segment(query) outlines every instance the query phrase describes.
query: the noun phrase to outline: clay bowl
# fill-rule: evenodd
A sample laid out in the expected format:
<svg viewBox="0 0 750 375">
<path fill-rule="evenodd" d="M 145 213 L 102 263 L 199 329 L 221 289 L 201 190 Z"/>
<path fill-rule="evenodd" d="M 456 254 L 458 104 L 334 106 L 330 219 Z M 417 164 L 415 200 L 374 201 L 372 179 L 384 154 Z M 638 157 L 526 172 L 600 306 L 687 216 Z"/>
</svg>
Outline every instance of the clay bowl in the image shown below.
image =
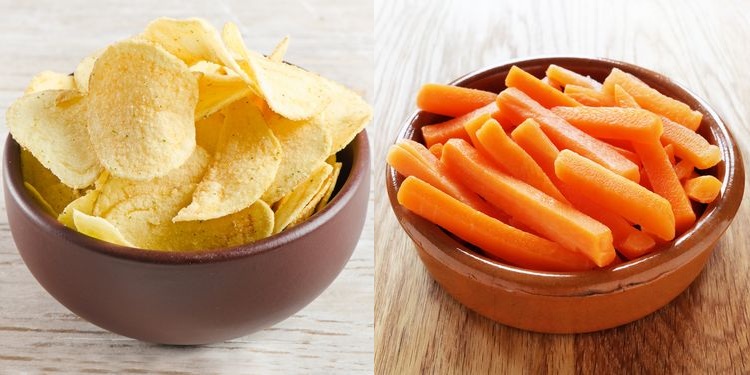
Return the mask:
<svg viewBox="0 0 750 375">
<path fill-rule="evenodd" d="M 560 273 L 532 271 L 511 266 L 484 256 L 438 227 L 401 207 L 396 200 L 396 193 L 403 179 L 389 166 L 386 171 L 386 183 L 391 205 L 401 225 L 414 242 L 419 255 L 430 274 L 449 294 L 469 308 L 491 319 L 509 326 L 546 333 L 576 333 L 596 331 L 618 326 L 641 318 L 664 306 L 682 292 L 700 273 L 718 240 L 730 224 L 738 209 L 744 190 L 744 172 L 741 155 L 729 129 L 716 112 L 704 101 L 677 83 L 662 75 L 631 64 L 605 59 L 558 57 L 547 57 L 513 61 L 502 65 L 481 69 L 457 79 L 452 84 L 498 92 L 505 88 L 504 79 L 511 66 L 515 64 L 541 78 L 549 64 L 553 63 L 602 80 L 614 66 L 631 73 L 661 92 L 681 100 L 704 114 L 699 133 L 721 148 L 723 162 L 709 171 L 723 182 L 721 197 L 704 209 L 695 226 L 659 251 L 608 269 L 574 273 Z M 406 138 L 422 142 L 420 127 L 443 120 L 434 114 L 418 112 L 411 116 L 398 135 L 398 139 Z"/>
<path fill-rule="evenodd" d="M 158 252 L 118 246 L 97 240 L 68 229 L 43 212 L 23 186 L 18 145 L 11 137 L 7 138 L 4 156 L 4 186 L 8 218 L 15 243 L 25 263 L 36 279 L 50 294 L 74 313 L 94 324 L 118 334 L 155 343 L 187 345 L 217 342 L 242 336 L 270 326 L 290 316 L 308 304 L 330 285 L 350 258 L 364 226 L 369 192 L 370 156 L 367 135 L 364 131 L 338 155 L 343 164 L 336 195 L 324 210 L 297 226 L 272 237 L 247 245 L 200 252 Z"/>
</svg>

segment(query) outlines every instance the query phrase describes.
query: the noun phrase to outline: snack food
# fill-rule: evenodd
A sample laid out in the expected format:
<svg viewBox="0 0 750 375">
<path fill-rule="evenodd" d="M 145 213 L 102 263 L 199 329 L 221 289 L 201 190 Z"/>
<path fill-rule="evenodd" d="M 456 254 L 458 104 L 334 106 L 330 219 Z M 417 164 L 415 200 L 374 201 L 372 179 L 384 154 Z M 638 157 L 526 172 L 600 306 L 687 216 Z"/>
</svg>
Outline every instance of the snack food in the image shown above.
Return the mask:
<svg viewBox="0 0 750 375">
<path fill-rule="evenodd" d="M 695 131 L 700 123 L 700 113 L 652 89 L 632 75 L 615 69 L 603 83 L 552 64 L 543 80 L 515 67 L 511 68 L 499 93 L 425 85 L 418 95 L 418 107 L 455 118 L 420 128 L 426 145 L 402 139 L 389 152 L 388 161 L 392 168 L 405 177 L 397 196 L 399 203 L 411 211 L 437 224 L 489 256 L 525 268 L 552 271 L 579 271 L 615 265 L 619 259 L 631 260 L 657 250 L 693 226 L 702 204 L 710 203 L 721 194 L 721 182 L 707 170 L 721 161 L 721 152 Z M 447 95 L 455 100 L 443 100 L 432 95 Z M 496 95 L 496 101 L 486 103 L 489 95 Z"/>
<path fill-rule="evenodd" d="M 22 168 L 27 189 L 43 208 L 71 229 L 110 242 L 147 249 L 178 251 L 205 250 L 245 244 L 263 238 L 300 223 L 324 207 L 333 194 L 341 167 L 335 157 L 371 119 L 371 107 L 352 91 L 322 77 L 281 61 L 290 41 L 286 36 L 269 57 L 247 48 L 236 25 L 228 23 L 220 34 L 205 20 L 160 18 L 150 23 L 142 33 L 92 53 L 82 60 L 72 75 L 44 71 L 35 77 L 24 95 L 10 106 L 6 118 L 13 137 L 22 147 Z"/>
</svg>

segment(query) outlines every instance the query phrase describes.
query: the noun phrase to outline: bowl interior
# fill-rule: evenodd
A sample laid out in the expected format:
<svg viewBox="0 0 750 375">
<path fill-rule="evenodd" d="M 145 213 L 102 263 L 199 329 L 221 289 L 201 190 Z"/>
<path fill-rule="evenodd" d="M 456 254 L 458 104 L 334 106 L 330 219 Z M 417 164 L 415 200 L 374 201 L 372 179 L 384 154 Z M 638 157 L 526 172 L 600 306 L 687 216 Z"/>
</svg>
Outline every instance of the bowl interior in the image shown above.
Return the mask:
<svg viewBox="0 0 750 375">
<path fill-rule="evenodd" d="M 538 77 L 542 77 L 549 64 L 555 64 L 602 81 L 614 67 L 633 74 L 660 92 L 684 102 L 704 115 L 699 132 L 712 144 L 718 145 L 722 154 L 722 162 L 707 171 L 721 180 L 723 184 L 720 197 L 710 205 L 699 207 L 697 223 L 692 228 L 659 250 L 642 257 L 613 267 L 594 271 L 565 273 L 536 271 L 515 267 L 487 257 L 462 241 L 458 240 L 437 226 L 401 207 L 396 200 L 396 193 L 403 179 L 388 165 L 386 169 L 387 187 L 392 206 L 397 217 L 408 233 L 417 231 L 445 254 L 447 261 L 452 262 L 458 267 L 467 267 L 475 271 L 497 276 L 498 285 L 513 289 L 541 295 L 583 295 L 613 291 L 625 286 L 647 282 L 666 272 L 673 270 L 714 243 L 708 237 L 722 234 L 738 210 L 744 189 L 744 170 L 739 149 L 726 125 L 717 113 L 704 101 L 676 82 L 658 73 L 624 62 L 598 58 L 570 57 L 542 57 L 514 61 L 498 66 L 480 69 L 455 80 L 451 84 L 496 92 L 505 89 L 504 79 L 514 64 Z M 420 127 L 442 121 L 448 118 L 425 112 L 416 112 L 409 119 L 398 135 L 396 140 L 406 138 L 423 143 Z"/>
<path fill-rule="evenodd" d="M 44 211 L 24 187 L 20 164 L 20 145 L 9 135 L 6 140 L 4 158 L 4 175 L 6 186 L 14 200 L 18 202 L 24 214 L 31 218 L 41 230 L 53 232 L 67 241 L 76 243 L 88 249 L 114 257 L 148 263 L 171 264 L 189 264 L 225 261 L 273 250 L 305 235 L 329 220 L 353 199 L 358 184 L 362 182 L 369 171 L 369 143 L 366 131 L 362 131 L 342 150 L 337 153 L 337 160 L 343 164 L 331 199 L 325 208 L 300 224 L 269 237 L 252 243 L 238 246 L 200 251 L 161 251 L 147 250 L 116 245 L 86 236 L 64 226 Z"/>
</svg>

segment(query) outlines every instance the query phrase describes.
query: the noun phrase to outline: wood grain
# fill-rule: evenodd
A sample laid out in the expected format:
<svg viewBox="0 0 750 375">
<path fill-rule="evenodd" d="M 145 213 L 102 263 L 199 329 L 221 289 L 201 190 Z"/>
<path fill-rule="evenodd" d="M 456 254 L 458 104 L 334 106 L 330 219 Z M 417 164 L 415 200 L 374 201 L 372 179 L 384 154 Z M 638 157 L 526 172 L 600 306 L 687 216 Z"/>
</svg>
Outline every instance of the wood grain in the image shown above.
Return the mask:
<svg viewBox="0 0 750 375">
<path fill-rule="evenodd" d="M 106 332 L 72 314 L 43 290 L 25 267 L 13 243 L 5 215 L 0 215 L 0 373 L 147 373 L 152 374 L 371 373 L 373 366 L 373 227 L 371 202 L 366 229 L 352 258 L 333 285 L 311 304 L 288 320 L 253 335 L 222 343 L 198 347 L 173 347 L 147 344 Z M 112 42 L 141 31 L 150 20 L 160 16 L 183 17 L 200 16 L 219 27 L 228 20 L 237 23 L 250 47 L 269 52 L 284 35 L 292 37 L 287 60 L 352 87 L 370 101 L 373 97 L 372 83 L 373 71 L 373 3 L 365 1 L 306 0 L 246 1 L 230 0 L 208 1 L 162 0 L 157 1 L 97 2 L 81 0 L 55 1 L 0 1 L 0 110 L 4 113 L 11 101 L 19 96 L 33 75 L 43 69 L 69 73 L 85 55 Z M 3 123 L 1 136 L 8 132 Z"/>
<path fill-rule="evenodd" d="M 750 278 L 747 271 L 750 266 L 750 205 L 745 203 L 696 282 L 665 308 L 637 322 L 602 332 L 580 335 L 550 335 L 530 333 L 500 325 L 471 312 L 447 295 L 428 275 L 410 241 L 393 216 L 384 187 L 384 162 L 386 150 L 412 111 L 417 90 L 425 82 L 448 82 L 482 66 L 499 64 L 510 59 L 539 55 L 568 55 L 601 56 L 635 63 L 673 77 L 710 102 L 732 129 L 748 163 L 750 152 L 750 82 L 746 67 L 750 51 L 745 45 L 750 35 L 750 15 L 742 1 L 685 2 L 647 1 L 445 1 L 375 1 L 376 108 L 375 225 L 376 234 L 375 305 L 375 373 L 433 373 L 437 374 L 536 373 L 750 373 Z"/>
</svg>

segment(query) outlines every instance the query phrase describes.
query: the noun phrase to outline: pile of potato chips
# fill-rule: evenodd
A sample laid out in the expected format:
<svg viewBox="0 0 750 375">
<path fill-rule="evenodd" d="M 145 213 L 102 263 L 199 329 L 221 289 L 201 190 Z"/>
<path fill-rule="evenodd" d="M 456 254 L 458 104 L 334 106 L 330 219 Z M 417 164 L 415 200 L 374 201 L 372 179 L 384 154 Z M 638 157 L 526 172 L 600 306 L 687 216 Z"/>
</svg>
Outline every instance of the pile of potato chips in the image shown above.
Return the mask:
<svg viewBox="0 0 750 375">
<path fill-rule="evenodd" d="M 297 224 L 323 208 L 332 195 L 341 166 L 335 157 L 371 119 L 371 108 L 359 95 L 336 83 L 282 61 L 289 40 L 285 38 L 268 57 L 247 48 L 236 25 L 228 22 L 220 33 L 204 20 L 160 18 L 150 23 L 142 34 L 113 44 L 83 59 L 72 75 L 44 71 L 33 78 L 24 96 L 13 103 L 7 113 L 7 123 L 14 139 L 22 146 L 22 169 L 26 187 L 42 206 L 63 224 L 82 233 L 117 244 L 157 250 L 201 250 L 238 245 L 264 238 Z"/>
</svg>

